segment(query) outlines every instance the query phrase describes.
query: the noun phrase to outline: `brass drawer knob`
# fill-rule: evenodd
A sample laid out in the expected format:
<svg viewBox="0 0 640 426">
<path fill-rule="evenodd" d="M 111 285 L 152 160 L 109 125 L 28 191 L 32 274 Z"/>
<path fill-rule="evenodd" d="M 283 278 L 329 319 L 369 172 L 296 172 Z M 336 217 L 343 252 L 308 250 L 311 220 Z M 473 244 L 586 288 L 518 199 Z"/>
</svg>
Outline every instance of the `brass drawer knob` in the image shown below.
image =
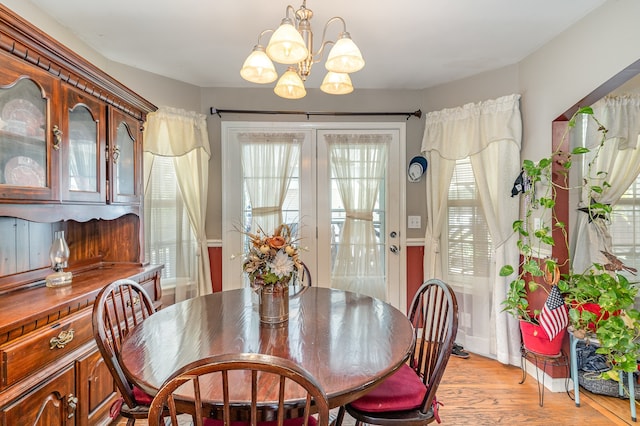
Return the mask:
<svg viewBox="0 0 640 426">
<path fill-rule="evenodd" d="M 73 395 L 74 394 L 69 394 L 67 398 L 67 406 L 68 418 L 73 418 L 75 414 L 76 408 L 77 408 L 78 398 Z"/>
<path fill-rule="evenodd" d="M 69 343 L 73 340 L 74 336 L 74 331 L 75 330 L 71 329 L 67 331 L 61 331 L 57 337 L 51 338 L 50 343 L 50 349 L 58 348 L 61 349 L 65 347 Z"/>
</svg>

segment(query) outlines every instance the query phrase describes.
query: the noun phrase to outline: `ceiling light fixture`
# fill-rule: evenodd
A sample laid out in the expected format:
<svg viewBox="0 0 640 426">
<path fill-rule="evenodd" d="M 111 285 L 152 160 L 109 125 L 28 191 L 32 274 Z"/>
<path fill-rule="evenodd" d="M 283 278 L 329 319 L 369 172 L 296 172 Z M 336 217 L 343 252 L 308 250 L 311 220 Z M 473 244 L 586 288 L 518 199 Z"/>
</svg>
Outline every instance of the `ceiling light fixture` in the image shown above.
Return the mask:
<svg viewBox="0 0 640 426">
<path fill-rule="evenodd" d="M 266 84 L 275 81 L 278 76 L 273 62 L 289 65 L 288 69 L 279 79 L 274 89 L 276 95 L 289 99 L 299 99 L 306 95 L 304 84 L 311 71 L 312 65 L 321 61 L 326 46 L 333 45 L 327 57 L 325 67 L 328 71 L 320 87 L 327 94 L 346 94 L 354 91 L 349 74 L 363 69 L 365 63 L 360 51 L 346 30 L 346 23 L 342 17 L 334 17 L 328 20 L 324 28 L 321 45 L 317 51 L 313 53 L 313 35 L 310 22 L 314 12 L 306 8 L 306 0 L 296 12 L 291 5 L 287 5 L 285 17 L 277 30 L 265 30 L 258 36 L 258 43 L 245 61 L 240 73 L 245 80 L 260 84 Z M 326 33 L 330 24 L 338 21 L 342 23 L 342 31 L 339 35 L 337 41 L 326 40 Z M 268 33 L 272 34 L 266 49 L 260 44 L 261 38 Z"/>
</svg>

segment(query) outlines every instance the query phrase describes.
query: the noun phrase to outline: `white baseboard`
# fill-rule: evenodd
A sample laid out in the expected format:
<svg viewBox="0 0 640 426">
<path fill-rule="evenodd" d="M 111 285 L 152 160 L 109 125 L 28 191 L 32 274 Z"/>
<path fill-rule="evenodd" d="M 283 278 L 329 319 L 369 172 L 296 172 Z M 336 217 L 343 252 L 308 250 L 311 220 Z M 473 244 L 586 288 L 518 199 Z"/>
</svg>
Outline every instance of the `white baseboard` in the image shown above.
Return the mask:
<svg viewBox="0 0 640 426">
<path fill-rule="evenodd" d="M 573 381 L 569 378 L 553 378 L 546 373 L 544 373 L 541 369 L 536 367 L 533 363 L 526 359 L 525 368 L 528 375 L 534 380 L 536 380 L 536 374 L 539 379 L 544 385 L 546 389 L 552 392 L 566 392 L 567 388 L 572 391 L 573 387 Z M 569 368 L 567 366 L 567 371 Z"/>
</svg>

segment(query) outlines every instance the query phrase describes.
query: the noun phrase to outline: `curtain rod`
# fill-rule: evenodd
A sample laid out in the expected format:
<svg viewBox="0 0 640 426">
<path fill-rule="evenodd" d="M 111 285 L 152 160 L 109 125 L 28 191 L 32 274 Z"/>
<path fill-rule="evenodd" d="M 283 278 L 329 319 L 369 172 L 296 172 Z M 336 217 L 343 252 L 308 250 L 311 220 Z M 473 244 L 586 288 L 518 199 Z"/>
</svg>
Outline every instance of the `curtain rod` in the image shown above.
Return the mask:
<svg viewBox="0 0 640 426">
<path fill-rule="evenodd" d="M 210 107 L 210 115 L 217 115 L 221 118 L 221 114 L 226 113 L 251 114 L 283 114 L 306 115 L 308 119 L 311 116 L 387 116 L 407 116 L 407 120 L 413 116 L 421 119 L 422 113 L 420 109 L 413 112 L 331 112 L 313 111 L 309 112 L 301 111 L 279 111 L 257 110 L 244 110 L 222 109 L 217 109 L 214 107 Z"/>
</svg>

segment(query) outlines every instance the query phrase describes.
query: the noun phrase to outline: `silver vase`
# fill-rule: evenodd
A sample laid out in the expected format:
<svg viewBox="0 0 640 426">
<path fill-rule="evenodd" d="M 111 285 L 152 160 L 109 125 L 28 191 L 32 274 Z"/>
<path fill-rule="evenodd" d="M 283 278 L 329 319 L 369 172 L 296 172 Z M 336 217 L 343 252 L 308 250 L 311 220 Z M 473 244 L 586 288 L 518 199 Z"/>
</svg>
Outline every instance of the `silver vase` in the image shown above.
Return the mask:
<svg viewBox="0 0 640 426">
<path fill-rule="evenodd" d="M 289 315 L 289 287 L 288 282 L 283 284 L 278 283 L 271 285 L 262 285 L 257 291 L 259 303 L 259 312 L 260 322 L 267 325 L 282 324 L 288 321 Z"/>
</svg>

